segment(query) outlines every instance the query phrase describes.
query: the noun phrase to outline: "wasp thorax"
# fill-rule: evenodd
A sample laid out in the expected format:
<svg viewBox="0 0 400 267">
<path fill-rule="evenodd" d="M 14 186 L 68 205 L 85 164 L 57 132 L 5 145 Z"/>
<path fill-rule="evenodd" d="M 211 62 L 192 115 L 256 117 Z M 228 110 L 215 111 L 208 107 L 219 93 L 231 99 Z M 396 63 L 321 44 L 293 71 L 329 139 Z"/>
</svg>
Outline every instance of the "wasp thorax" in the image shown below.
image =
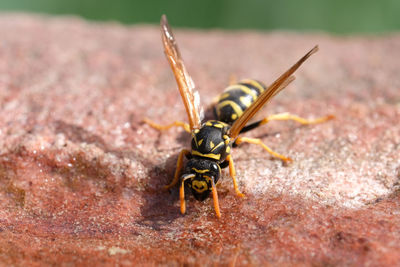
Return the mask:
<svg viewBox="0 0 400 267">
<path fill-rule="evenodd" d="M 192 155 L 200 157 L 207 158 L 218 161 L 223 161 L 230 152 L 230 139 L 227 132 L 230 126 L 222 122 L 216 121 L 207 121 L 201 128 L 194 131 L 191 145 L 192 149 Z"/>
</svg>

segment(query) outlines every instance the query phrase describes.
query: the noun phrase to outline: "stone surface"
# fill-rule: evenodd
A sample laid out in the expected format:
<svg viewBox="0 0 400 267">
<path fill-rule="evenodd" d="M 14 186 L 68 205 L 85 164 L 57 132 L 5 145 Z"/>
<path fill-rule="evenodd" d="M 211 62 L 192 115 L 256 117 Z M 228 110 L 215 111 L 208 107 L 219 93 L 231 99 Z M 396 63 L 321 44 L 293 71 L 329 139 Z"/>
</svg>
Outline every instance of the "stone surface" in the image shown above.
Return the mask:
<svg viewBox="0 0 400 267">
<path fill-rule="evenodd" d="M 340 37 L 314 33 L 272 32 L 268 33 L 176 30 L 176 35 L 188 69 L 197 85 L 205 107 L 225 87 L 231 74 L 271 82 L 315 44 L 319 44 L 321 50 L 296 73 L 297 80 L 272 101 L 261 113 L 289 112 L 307 117 L 335 114 L 337 119 L 324 124 L 304 127 L 292 122 L 273 122 L 252 132 L 248 136 L 259 137 L 277 151 L 295 159 L 292 164 L 286 165 L 272 158 L 256 145 L 244 145 L 233 150 L 239 184 L 246 196 L 243 200 L 235 197 L 231 181 L 226 172 L 218 188 L 222 218 L 218 220 L 214 215 L 211 198 L 202 203 L 188 197 L 187 215 L 180 215 L 177 189 L 165 193 L 159 189 L 171 180 L 180 148 L 187 147 L 191 138 L 179 128 L 161 134 L 140 122 L 145 116 L 162 123 L 186 119 L 173 77 L 163 54 L 158 27 L 92 23 L 73 18 L 56 18 L 2 14 L 0 20 L 0 262 L 4 265 L 88 265 L 170 264 L 276 265 L 336 266 L 351 265 L 390 266 L 400 262 L 400 199 L 398 188 L 400 176 L 400 102 L 399 79 L 400 35 Z"/>
</svg>

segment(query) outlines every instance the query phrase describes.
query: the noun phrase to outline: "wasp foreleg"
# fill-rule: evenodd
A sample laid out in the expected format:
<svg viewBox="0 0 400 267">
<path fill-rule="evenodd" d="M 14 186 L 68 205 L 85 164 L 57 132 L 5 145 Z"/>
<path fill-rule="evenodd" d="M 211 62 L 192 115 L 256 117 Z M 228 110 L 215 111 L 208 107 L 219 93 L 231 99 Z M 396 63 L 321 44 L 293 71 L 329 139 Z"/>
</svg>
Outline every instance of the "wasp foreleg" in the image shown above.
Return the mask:
<svg viewBox="0 0 400 267">
<path fill-rule="evenodd" d="M 177 164 L 175 172 L 173 181 L 169 184 L 165 186 L 164 187 L 165 190 L 167 190 L 174 186 L 178 183 L 180 176 L 181 171 L 183 166 L 183 159 L 185 155 L 187 157 L 189 154 L 190 156 L 190 151 L 185 149 L 183 149 L 180 153 L 178 157 Z"/>
<path fill-rule="evenodd" d="M 221 215 L 219 207 L 219 203 L 217 191 L 215 184 L 213 179 L 211 179 L 212 187 L 212 193 L 214 205 L 215 213 L 216 211 L 216 215 L 219 219 L 221 216 Z"/>
<path fill-rule="evenodd" d="M 229 163 L 229 169 L 230 175 L 232 179 L 235 191 L 237 196 L 242 197 L 244 196 L 244 194 L 240 192 L 236 179 L 236 172 L 234 166 L 233 160 L 231 155 L 228 155 L 226 159 Z"/>
</svg>

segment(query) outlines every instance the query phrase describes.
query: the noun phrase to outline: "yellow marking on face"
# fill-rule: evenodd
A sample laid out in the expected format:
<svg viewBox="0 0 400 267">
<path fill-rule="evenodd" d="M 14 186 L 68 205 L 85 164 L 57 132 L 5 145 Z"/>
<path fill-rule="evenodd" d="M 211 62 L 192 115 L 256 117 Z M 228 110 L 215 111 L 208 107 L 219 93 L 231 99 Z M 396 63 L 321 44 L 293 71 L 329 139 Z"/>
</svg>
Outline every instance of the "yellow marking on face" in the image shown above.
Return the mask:
<svg viewBox="0 0 400 267">
<path fill-rule="evenodd" d="M 214 150 L 222 145 L 224 145 L 224 142 L 221 142 L 210 151 L 213 152 Z"/>
<path fill-rule="evenodd" d="M 208 188 L 208 186 L 206 182 L 205 181 L 201 181 L 195 180 L 192 183 L 192 188 L 196 190 L 199 193 L 201 193 L 207 190 Z"/>
<path fill-rule="evenodd" d="M 238 116 L 242 115 L 243 111 L 239 105 L 233 101 L 229 100 L 225 100 L 227 101 L 224 101 L 220 103 L 219 102 L 218 108 L 221 109 L 226 106 L 231 106 L 233 110 L 236 114 Z"/>
<path fill-rule="evenodd" d="M 202 144 L 203 140 L 202 138 L 199 142 L 198 140 L 198 145 L 200 146 Z"/>
<path fill-rule="evenodd" d="M 211 178 L 208 176 L 204 175 L 203 177 L 205 178 L 207 182 L 211 182 Z"/>
<path fill-rule="evenodd" d="M 232 120 L 236 120 L 238 118 L 237 114 L 232 114 L 231 116 Z"/>
<path fill-rule="evenodd" d="M 240 81 L 242 83 L 246 83 L 250 84 L 260 90 L 260 94 L 261 93 L 265 90 L 263 86 L 258 82 L 254 80 L 249 79 L 245 79 Z"/>
<path fill-rule="evenodd" d="M 205 154 L 201 153 L 197 151 L 193 150 L 192 153 L 192 155 L 199 156 L 203 157 L 210 158 L 217 160 L 220 160 L 221 155 L 219 154 L 211 154 L 213 153 Z"/>
<path fill-rule="evenodd" d="M 252 104 L 251 98 L 250 100 L 248 96 L 241 96 L 239 99 L 243 105 L 244 104 L 247 108 L 248 107 Z"/>
<path fill-rule="evenodd" d="M 195 168 L 193 168 L 191 169 L 198 173 L 204 173 L 209 172 L 209 169 L 200 170 Z"/>
<path fill-rule="evenodd" d="M 215 144 L 211 141 L 210 140 L 210 144 L 209 144 L 211 149 L 214 148 Z"/>
</svg>

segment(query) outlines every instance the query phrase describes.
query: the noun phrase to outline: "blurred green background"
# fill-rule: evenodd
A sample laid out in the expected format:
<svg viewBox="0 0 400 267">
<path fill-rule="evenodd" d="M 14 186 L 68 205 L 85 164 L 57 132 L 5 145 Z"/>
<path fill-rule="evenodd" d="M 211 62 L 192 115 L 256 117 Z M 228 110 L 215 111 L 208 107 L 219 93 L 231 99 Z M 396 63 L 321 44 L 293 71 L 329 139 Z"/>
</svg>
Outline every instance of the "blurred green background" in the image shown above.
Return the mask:
<svg viewBox="0 0 400 267">
<path fill-rule="evenodd" d="M 90 0 L 0 0 L 0 12 L 30 12 L 60 15 L 76 15 L 90 20 L 115 21 L 128 24 L 145 23 L 158 24 L 161 14 L 167 14 L 171 23 L 176 27 L 217 28 L 232 29 L 246 29 L 269 30 L 281 29 L 294 30 L 318 30 L 342 34 L 353 33 L 377 33 L 397 31 L 400 29 L 400 0 L 291 0 L 274 1 L 270 0 L 199 0 L 195 1 L 173 0 L 116 0 L 112 1 Z"/>
</svg>

